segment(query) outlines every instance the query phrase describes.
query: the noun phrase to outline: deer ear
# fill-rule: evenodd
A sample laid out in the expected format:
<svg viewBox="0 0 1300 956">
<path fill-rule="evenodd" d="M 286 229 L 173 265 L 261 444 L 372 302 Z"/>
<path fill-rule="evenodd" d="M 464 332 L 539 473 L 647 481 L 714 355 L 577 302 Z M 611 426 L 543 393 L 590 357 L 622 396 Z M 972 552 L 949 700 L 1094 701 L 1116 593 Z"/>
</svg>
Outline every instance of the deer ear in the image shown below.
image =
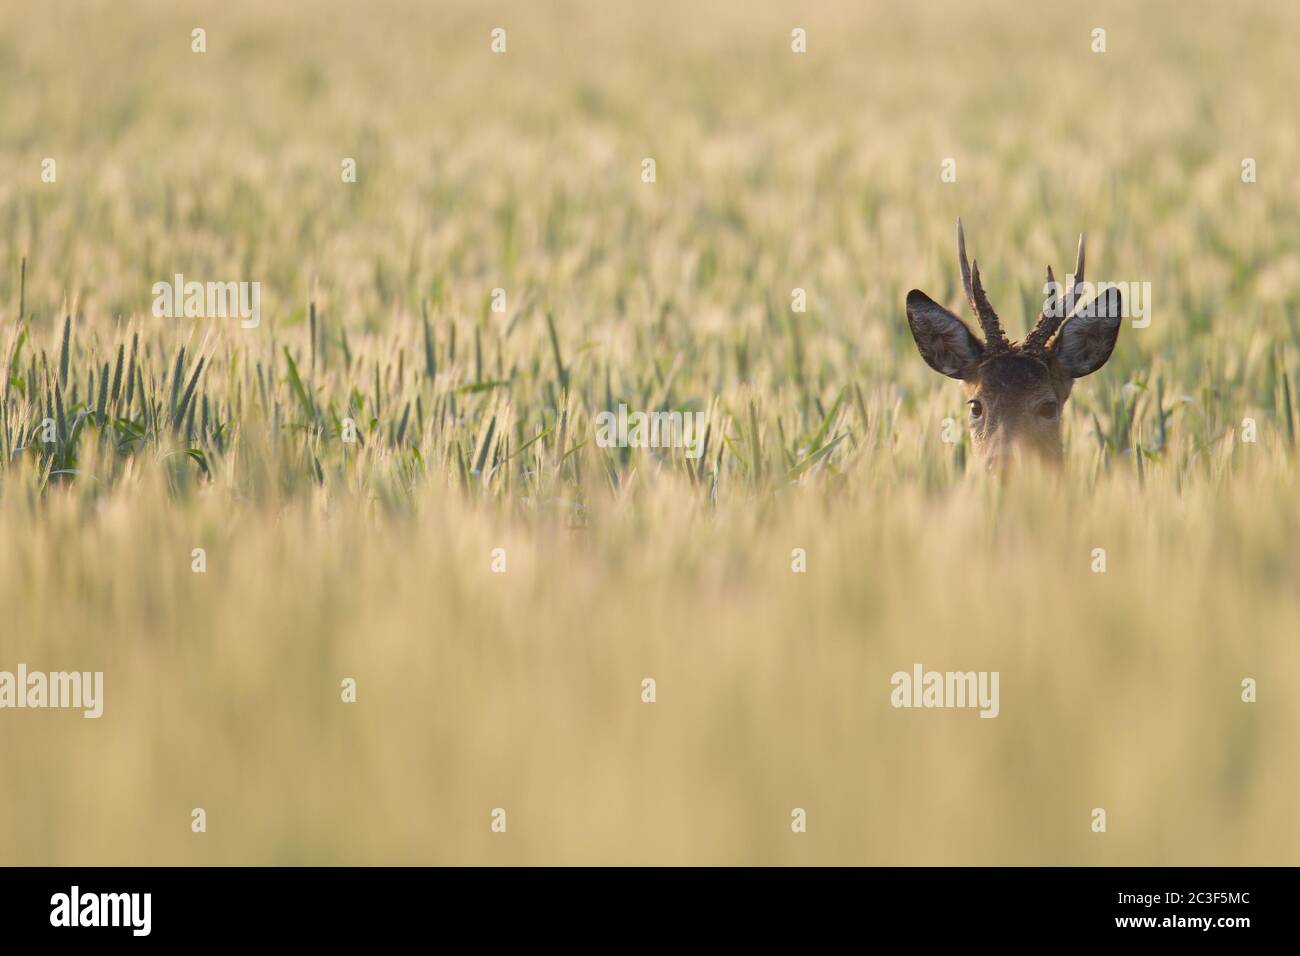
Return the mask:
<svg viewBox="0 0 1300 956">
<path fill-rule="evenodd" d="M 932 369 L 953 378 L 967 379 L 975 373 L 983 354 L 983 346 L 962 320 L 915 288 L 907 294 L 906 309 L 910 329 L 921 356 Z"/>
<path fill-rule="evenodd" d="M 1107 288 L 1066 321 L 1054 341 L 1052 350 L 1057 362 L 1065 373 L 1074 378 L 1085 376 L 1100 369 L 1109 359 L 1115 346 L 1122 321 L 1121 312 L 1122 301 L 1119 288 Z"/>
</svg>

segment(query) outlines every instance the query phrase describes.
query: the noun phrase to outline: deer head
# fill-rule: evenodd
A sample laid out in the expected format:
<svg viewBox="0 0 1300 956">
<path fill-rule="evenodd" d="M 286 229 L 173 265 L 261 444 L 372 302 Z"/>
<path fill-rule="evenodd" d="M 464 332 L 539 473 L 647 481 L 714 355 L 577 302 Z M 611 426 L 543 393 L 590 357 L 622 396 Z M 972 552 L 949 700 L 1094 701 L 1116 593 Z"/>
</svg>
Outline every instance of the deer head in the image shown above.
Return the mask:
<svg viewBox="0 0 1300 956">
<path fill-rule="evenodd" d="M 1121 298 L 1118 288 L 1108 287 L 1089 302 L 1067 310 L 1083 291 L 1085 256 L 1084 236 L 1080 235 L 1076 265 L 1068 291 L 1056 285 L 1050 265 L 1047 269 L 1048 283 L 1054 291 L 1032 331 L 1018 344 L 1009 341 L 983 290 L 977 260 L 973 268 L 968 261 L 960 219 L 957 226 L 958 253 L 965 293 L 983 331 L 982 343 L 964 321 L 916 288 L 907 294 L 906 309 L 909 325 L 918 349 L 930 368 L 965 383 L 972 443 L 978 458 L 994 470 L 1023 451 L 1052 463 L 1059 462 L 1062 452 L 1060 425 L 1061 413 L 1075 379 L 1101 369 L 1113 351 L 1121 322 Z"/>
</svg>

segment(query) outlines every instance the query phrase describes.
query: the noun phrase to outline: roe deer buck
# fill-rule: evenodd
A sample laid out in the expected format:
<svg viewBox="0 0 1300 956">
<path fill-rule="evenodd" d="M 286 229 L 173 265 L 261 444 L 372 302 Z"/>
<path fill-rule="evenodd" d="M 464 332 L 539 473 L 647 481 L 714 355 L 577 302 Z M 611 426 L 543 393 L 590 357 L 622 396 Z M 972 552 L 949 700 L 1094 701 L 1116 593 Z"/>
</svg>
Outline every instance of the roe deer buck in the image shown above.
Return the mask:
<svg viewBox="0 0 1300 956">
<path fill-rule="evenodd" d="M 1085 256 L 1084 237 L 1080 235 L 1075 269 L 1068 290 L 1057 286 L 1050 266 L 1046 269 L 1051 293 L 1033 330 L 1019 343 L 1009 342 L 981 284 L 977 260 L 973 269 L 967 259 L 963 229 L 959 218 L 957 226 L 958 251 L 965 294 L 984 332 L 983 343 L 960 318 L 915 288 L 907 294 L 906 309 L 909 325 L 918 350 L 931 369 L 966 383 L 972 443 L 978 458 L 994 471 L 1023 449 L 1053 464 L 1061 460 L 1060 412 L 1070 393 L 1074 379 L 1096 372 L 1109 358 L 1117 340 L 1121 319 L 1121 297 L 1118 288 L 1107 287 L 1088 303 L 1069 311 L 1083 289 Z"/>
</svg>

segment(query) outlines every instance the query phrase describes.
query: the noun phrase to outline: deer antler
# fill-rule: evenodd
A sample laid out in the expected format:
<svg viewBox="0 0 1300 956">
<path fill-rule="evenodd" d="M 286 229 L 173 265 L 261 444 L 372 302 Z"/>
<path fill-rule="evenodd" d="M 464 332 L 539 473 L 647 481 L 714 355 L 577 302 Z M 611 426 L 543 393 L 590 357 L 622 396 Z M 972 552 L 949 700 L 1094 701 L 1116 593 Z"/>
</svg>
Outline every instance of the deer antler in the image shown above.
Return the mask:
<svg viewBox="0 0 1300 956">
<path fill-rule="evenodd" d="M 1034 328 L 1024 340 L 1022 348 L 1026 350 L 1043 351 L 1068 314 L 1064 304 L 1066 294 L 1063 290 L 1048 301 Z M 1074 272 L 1071 281 L 1073 285 L 1068 297 L 1076 301 L 1083 289 L 1085 261 L 1085 236 L 1081 233 L 1079 239 Z M 1055 285 L 1055 278 L 1049 265 L 1047 271 L 1049 284 Z"/>
<path fill-rule="evenodd" d="M 967 298 L 976 314 L 984 333 L 986 354 L 1009 350 L 1010 346 L 1002 327 L 1000 320 L 991 306 L 981 285 L 977 261 L 972 269 L 967 257 L 963 227 L 959 217 L 957 226 L 958 252 L 964 288 Z"/>
</svg>

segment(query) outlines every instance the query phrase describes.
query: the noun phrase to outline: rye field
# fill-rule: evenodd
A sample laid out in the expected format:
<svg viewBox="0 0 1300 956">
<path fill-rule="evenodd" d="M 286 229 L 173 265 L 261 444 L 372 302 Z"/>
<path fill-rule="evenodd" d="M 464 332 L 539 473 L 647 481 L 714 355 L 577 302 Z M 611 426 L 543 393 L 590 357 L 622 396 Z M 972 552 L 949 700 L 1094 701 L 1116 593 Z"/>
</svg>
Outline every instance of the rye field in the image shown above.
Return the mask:
<svg viewBox="0 0 1300 956">
<path fill-rule="evenodd" d="M 0 708 L 0 864 L 1294 864 L 1300 861 L 1300 503 L 1295 480 L 1300 374 L 1300 128 L 1293 119 L 1300 7 L 1280 2 L 1020 2 L 614 3 L 4 0 L 0 43 L 0 671 L 103 672 L 102 716 L 34 706 Z M 1065 273 L 1081 231 L 1097 277 L 1149 285 L 1149 321 L 1124 322 L 1113 357 L 1063 406 L 1064 467 L 991 477 L 972 460 L 962 388 L 925 366 L 908 331 L 903 302 L 912 287 L 964 308 L 953 233 L 960 215 L 992 301 L 1015 338 L 1036 318 L 1046 263 Z M 891 678 L 914 669 L 1000 674 L 998 712 L 894 707 Z M 622 447 L 598 440 L 598 417 L 619 408 L 701 415 L 696 447 Z M 158 315 L 158 287 L 196 281 L 258 285 L 257 316 L 205 315 Z"/>
</svg>

